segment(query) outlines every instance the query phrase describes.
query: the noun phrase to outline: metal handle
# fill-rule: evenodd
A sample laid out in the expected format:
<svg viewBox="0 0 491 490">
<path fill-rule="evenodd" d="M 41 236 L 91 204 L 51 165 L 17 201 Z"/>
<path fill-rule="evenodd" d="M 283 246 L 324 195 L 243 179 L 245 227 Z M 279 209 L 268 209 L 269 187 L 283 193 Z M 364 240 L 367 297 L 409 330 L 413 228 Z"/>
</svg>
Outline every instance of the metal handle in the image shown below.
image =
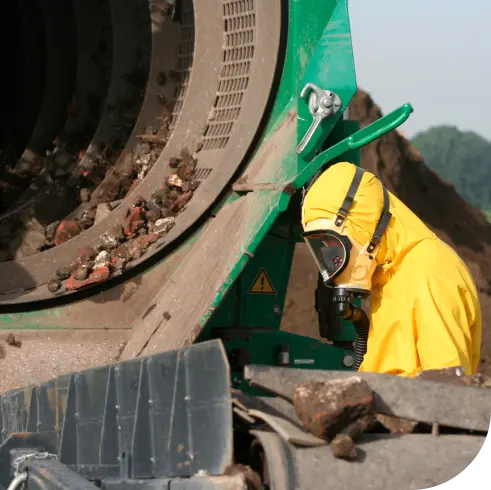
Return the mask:
<svg viewBox="0 0 491 490">
<path fill-rule="evenodd" d="M 337 113 L 343 104 L 339 96 L 333 92 L 324 90 L 311 83 L 307 83 L 302 90 L 300 96 L 303 100 L 309 94 L 309 102 L 308 100 L 309 111 L 313 118 L 311 125 L 302 139 L 297 148 L 297 154 L 301 154 L 305 149 L 318 127 L 324 119 Z"/>
</svg>

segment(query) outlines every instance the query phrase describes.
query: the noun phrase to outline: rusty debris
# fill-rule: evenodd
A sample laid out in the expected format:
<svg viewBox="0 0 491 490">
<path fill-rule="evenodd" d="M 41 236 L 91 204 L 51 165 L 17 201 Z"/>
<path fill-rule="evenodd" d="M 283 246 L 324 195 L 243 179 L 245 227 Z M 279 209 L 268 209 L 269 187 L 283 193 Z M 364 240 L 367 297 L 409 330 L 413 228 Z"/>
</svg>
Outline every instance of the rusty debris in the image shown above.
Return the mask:
<svg viewBox="0 0 491 490">
<path fill-rule="evenodd" d="M 127 209 L 125 216 L 121 224 L 111 226 L 107 231 L 100 236 L 95 250 L 80 250 L 71 267 L 71 274 L 66 286 L 67 290 L 74 290 L 96 282 L 106 281 L 112 271 L 124 270 L 128 263 L 141 258 L 150 245 L 169 232 L 175 225 L 175 216 L 182 211 L 192 197 L 198 183 L 194 181 L 196 162 L 188 150 L 183 150 L 180 157 L 173 158 L 168 162 L 174 172 L 160 186 L 147 201 L 140 196 L 136 196 L 131 207 Z M 105 202 L 97 205 L 94 215 L 97 223 L 101 218 L 97 218 L 100 213 L 107 215 L 110 211 L 109 205 Z M 57 230 L 62 230 L 75 228 L 73 222 L 64 221 L 58 225 Z M 109 274 L 95 273 L 97 269 L 109 270 Z"/>
<path fill-rule="evenodd" d="M 358 376 L 354 376 L 344 379 L 338 379 L 326 381 L 318 381 L 314 380 L 299 384 L 296 388 L 293 401 L 298 418 L 306 428 L 316 436 L 331 442 L 338 434 L 343 433 L 347 434 L 351 437 L 355 437 L 370 428 L 375 422 L 375 417 L 373 411 L 373 393 L 367 383 Z"/>
<path fill-rule="evenodd" d="M 82 231 L 77 221 L 73 220 L 65 220 L 60 222 L 56 229 L 55 238 L 55 244 L 60 245 L 65 242 L 78 235 Z"/>
<path fill-rule="evenodd" d="M 373 428 L 377 421 L 373 408 L 373 392 L 367 383 L 358 376 L 354 376 L 347 378 L 324 381 L 312 380 L 299 384 L 296 388 L 293 399 L 293 403 L 298 417 L 303 426 L 316 436 L 330 443 L 332 452 L 335 457 L 350 460 L 356 459 L 357 451 L 354 440 L 359 436 Z"/>
<path fill-rule="evenodd" d="M 162 149 L 162 143 L 168 133 L 169 118 L 163 118 L 161 127 L 154 129 L 148 127 L 132 153 L 124 154 L 117 160 L 108 145 L 96 145 L 85 151 L 77 150 L 76 156 L 65 150 L 61 139 L 55 139 L 53 150 L 49 151 L 46 158 L 38 158 L 34 155 L 30 160 L 19 163 L 18 174 L 40 177 L 53 183 L 51 176 L 61 169 L 66 175 L 65 180 L 58 178 L 55 183 L 70 189 L 69 202 L 79 206 L 76 210 L 65 208 L 70 214 L 60 219 L 41 224 L 31 217 L 31 221 L 35 226 L 11 220 L 0 221 L 0 235 L 4 236 L 7 250 L 3 250 L 3 239 L 0 243 L 0 261 L 30 255 L 65 243 L 94 225 L 103 222 L 128 194 L 134 191 L 156 162 Z M 89 250 L 79 250 L 71 264 L 63 264 L 55 270 L 47 286 L 50 292 L 56 293 L 64 287 L 68 291 L 106 280 L 112 272 L 124 270 L 129 263 L 140 258 L 152 243 L 164 236 L 175 226 L 176 217 L 187 206 L 199 184 L 195 179 L 197 161 L 185 147 L 178 156 L 169 159 L 168 164 L 172 171 L 147 200 L 137 196 L 120 223 L 110 225 Z M 13 241 L 7 239 L 18 231 L 22 234 L 22 247 L 15 242 L 15 250 L 11 251 Z M 45 201 L 46 207 L 59 200 L 55 195 Z M 31 181 L 35 189 L 41 188 L 39 183 Z M 103 265 L 101 255 L 102 251 L 104 255 Z"/>
<path fill-rule="evenodd" d="M 73 275 L 66 281 L 65 287 L 67 291 L 71 291 L 76 290 L 89 285 L 98 283 L 106 281 L 110 277 L 110 272 L 109 267 L 103 267 L 95 270 L 89 274 L 87 278 L 83 280 L 77 280 Z"/>
</svg>

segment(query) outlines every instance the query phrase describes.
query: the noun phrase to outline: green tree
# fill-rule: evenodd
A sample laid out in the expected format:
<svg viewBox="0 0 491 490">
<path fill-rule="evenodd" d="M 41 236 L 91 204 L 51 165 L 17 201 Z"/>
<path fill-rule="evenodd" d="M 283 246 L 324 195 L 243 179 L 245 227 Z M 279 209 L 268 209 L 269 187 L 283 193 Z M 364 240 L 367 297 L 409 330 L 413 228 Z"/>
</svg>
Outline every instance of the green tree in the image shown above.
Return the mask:
<svg viewBox="0 0 491 490">
<path fill-rule="evenodd" d="M 452 126 L 437 126 L 418 134 L 413 138 L 412 142 L 422 155 L 427 165 L 445 179 L 453 184 L 460 195 L 474 206 L 486 210 L 491 210 L 491 142 L 473 132 L 463 132 Z"/>
</svg>

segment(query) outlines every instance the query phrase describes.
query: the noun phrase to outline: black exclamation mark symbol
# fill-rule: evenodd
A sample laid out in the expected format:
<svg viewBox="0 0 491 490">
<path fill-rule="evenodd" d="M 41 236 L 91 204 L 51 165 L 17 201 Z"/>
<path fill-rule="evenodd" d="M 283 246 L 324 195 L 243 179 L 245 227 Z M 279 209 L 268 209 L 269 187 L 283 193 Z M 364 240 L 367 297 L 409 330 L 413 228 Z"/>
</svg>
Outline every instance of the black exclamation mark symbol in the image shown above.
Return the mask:
<svg viewBox="0 0 491 490">
<path fill-rule="evenodd" d="M 264 275 L 261 275 L 260 280 L 260 287 L 261 291 L 265 291 L 264 290 L 265 284 L 264 286 L 265 280 Z"/>
</svg>

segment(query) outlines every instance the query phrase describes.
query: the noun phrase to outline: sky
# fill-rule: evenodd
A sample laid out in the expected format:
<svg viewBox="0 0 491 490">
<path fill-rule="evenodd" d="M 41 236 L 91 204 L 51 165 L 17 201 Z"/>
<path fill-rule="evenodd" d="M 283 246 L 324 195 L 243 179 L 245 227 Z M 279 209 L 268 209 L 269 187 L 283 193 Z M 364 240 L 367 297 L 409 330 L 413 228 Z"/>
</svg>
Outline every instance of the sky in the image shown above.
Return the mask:
<svg viewBox="0 0 491 490">
<path fill-rule="evenodd" d="M 491 0 L 349 0 L 351 27 L 358 86 L 371 94 L 375 102 L 387 113 L 408 101 L 414 106 L 414 112 L 401 129 L 409 137 L 432 126 L 443 124 L 455 125 L 461 130 L 472 130 L 491 140 Z"/>
</svg>

